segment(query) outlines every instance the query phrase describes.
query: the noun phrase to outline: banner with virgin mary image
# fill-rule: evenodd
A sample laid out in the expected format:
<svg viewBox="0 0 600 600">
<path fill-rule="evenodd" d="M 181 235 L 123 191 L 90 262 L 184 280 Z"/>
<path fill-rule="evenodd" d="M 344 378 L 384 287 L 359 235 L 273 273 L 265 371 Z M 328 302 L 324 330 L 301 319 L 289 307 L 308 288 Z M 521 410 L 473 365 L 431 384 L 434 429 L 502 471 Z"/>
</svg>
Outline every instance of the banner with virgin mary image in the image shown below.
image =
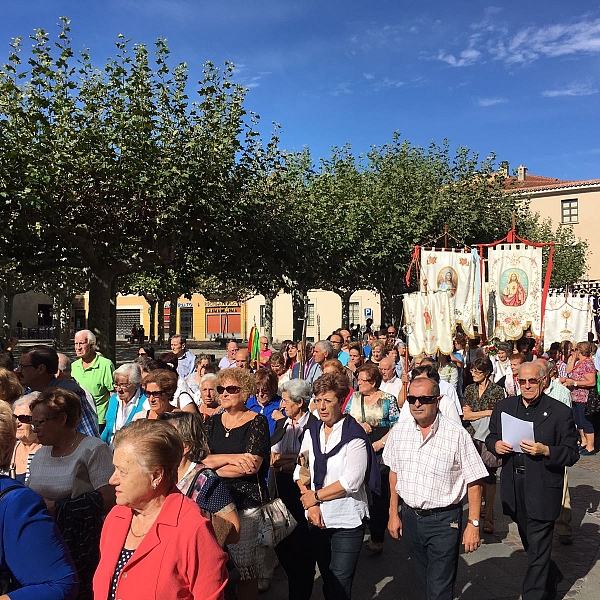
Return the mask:
<svg viewBox="0 0 600 600">
<path fill-rule="evenodd" d="M 470 338 L 475 336 L 476 309 L 475 296 L 475 268 L 472 254 L 459 249 L 435 249 L 427 250 L 423 248 L 421 252 L 421 276 L 420 287 L 421 291 L 425 291 L 425 279 L 427 283 L 427 290 L 432 291 L 444 292 L 449 298 L 451 310 L 451 325 L 453 332 L 457 324 L 461 324 L 464 331 Z"/>
<path fill-rule="evenodd" d="M 488 249 L 489 292 L 495 299 L 496 310 L 494 336 L 502 340 L 517 340 L 523 335 L 523 331 L 529 327 L 535 337 L 539 337 L 541 333 L 542 309 L 542 248 L 531 246 L 522 243 L 500 244 Z"/>
<path fill-rule="evenodd" d="M 431 292 L 427 293 L 418 292 L 410 294 L 404 294 L 404 312 L 409 351 L 412 356 L 416 356 L 422 353 L 433 356 L 438 350 L 445 354 L 450 354 L 453 349 L 451 311 L 449 295 L 447 293 Z"/>
<path fill-rule="evenodd" d="M 593 303 L 591 296 L 587 295 L 565 295 L 564 293 L 556 294 L 551 293 L 547 297 L 544 320 L 544 349 L 548 350 L 553 342 L 570 341 L 574 343 L 587 341 L 590 331 L 596 340 L 596 332 Z"/>
</svg>

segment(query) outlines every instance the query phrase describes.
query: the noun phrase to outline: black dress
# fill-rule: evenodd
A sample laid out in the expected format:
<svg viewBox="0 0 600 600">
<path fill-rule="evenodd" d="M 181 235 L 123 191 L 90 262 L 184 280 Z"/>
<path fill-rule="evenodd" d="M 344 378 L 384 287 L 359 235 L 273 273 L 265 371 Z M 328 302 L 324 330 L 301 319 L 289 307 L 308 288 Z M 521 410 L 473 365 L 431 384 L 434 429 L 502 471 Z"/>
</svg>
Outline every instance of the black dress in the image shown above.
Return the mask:
<svg viewBox="0 0 600 600">
<path fill-rule="evenodd" d="M 270 438 L 268 420 L 262 415 L 258 415 L 250 421 L 240 426 L 231 429 L 227 438 L 222 421 L 222 413 L 210 416 L 206 422 L 208 441 L 211 454 L 238 454 L 249 453 L 261 457 L 263 461 L 257 475 L 233 478 L 221 477 L 222 482 L 227 486 L 238 511 L 257 507 L 269 500 L 266 482 L 269 468 L 270 454 Z M 259 481 L 261 486 L 259 492 Z"/>
</svg>

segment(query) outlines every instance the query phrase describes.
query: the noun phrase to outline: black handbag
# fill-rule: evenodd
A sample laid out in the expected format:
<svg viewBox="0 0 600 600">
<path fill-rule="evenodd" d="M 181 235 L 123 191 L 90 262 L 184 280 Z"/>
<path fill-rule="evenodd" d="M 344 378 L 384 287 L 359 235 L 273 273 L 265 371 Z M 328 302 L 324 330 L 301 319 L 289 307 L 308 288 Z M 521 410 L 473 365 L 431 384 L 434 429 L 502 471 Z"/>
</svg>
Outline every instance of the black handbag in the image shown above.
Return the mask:
<svg viewBox="0 0 600 600">
<path fill-rule="evenodd" d="M 5 569 L 0 568 L 0 596 L 16 590 L 20 587 L 17 581 L 14 577 L 10 570 L 6 567 Z M 6 494 L 14 489 L 18 489 L 22 486 L 12 485 L 4 489 L 0 494 L 0 502 Z"/>
<path fill-rule="evenodd" d="M 589 389 L 587 401 L 585 406 L 584 411 L 585 416 L 589 418 L 598 416 L 600 413 L 600 399 L 597 388 L 597 384 Z"/>
</svg>

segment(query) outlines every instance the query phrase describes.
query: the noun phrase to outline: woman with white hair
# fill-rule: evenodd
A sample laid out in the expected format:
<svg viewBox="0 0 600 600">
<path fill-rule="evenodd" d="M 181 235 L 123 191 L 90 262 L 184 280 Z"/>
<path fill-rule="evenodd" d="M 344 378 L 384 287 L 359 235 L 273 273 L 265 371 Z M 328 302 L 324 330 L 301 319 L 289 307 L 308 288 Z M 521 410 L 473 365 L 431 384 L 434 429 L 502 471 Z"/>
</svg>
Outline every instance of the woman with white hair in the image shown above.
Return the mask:
<svg viewBox="0 0 600 600">
<path fill-rule="evenodd" d="M 308 425 L 317 419 L 308 409 L 312 393 L 311 385 L 306 380 L 292 379 L 279 385 L 279 394 L 282 398 L 280 408 L 285 411 L 286 417 L 277 421 L 271 440 L 271 464 L 278 494 L 297 521 L 297 526 L 294 531 L 275 547 L 275 551 L 288 578 L 289 591 L 288 596 L 290 600 L 308 600 L 312 592 L 315 570 L 315 554 L 310 540 L 308 524 L 300 498 L 300 489 L 293 480 L 293 474 L 298 458 L 303 434 Z"/>
<path fill-rule="evenodd" d="M 199 411 L 204 420 L 222 410 L 220 404 L 219 397 L 216 390 L 216 375 L 212 373 L 207 373 L 201 377 L 199 386 L 200 396 L 200 400 Z"/>
<path fill-rule="evenodd" d="M 40 392 L 33 392 L 28 395 L 22 396 L 13 403 L 13 415 L 16 422 L 16 444 L 13 451 L 9 470 L 10 476 L 22 483 L 27 484 L 29 477 L 29 469 L 31 461 L 34 455 L 41 447 L 36 434 L 32 427 L 32 418 L 29 404 L 40 395 Z"/>
<path fill-rule="evenodd" d="M 113 372 L 113 378 L 115 391 L 110 398 L 106 415 L 106 426 L 101 435 L 102 440 L 110 444 L 115 433 L 131 421 L 136 414 L 142 410 L 146 397 L 142 389 L 142 376 L 140 366 L 135 363 L 125 363 Z"/>
</svg>

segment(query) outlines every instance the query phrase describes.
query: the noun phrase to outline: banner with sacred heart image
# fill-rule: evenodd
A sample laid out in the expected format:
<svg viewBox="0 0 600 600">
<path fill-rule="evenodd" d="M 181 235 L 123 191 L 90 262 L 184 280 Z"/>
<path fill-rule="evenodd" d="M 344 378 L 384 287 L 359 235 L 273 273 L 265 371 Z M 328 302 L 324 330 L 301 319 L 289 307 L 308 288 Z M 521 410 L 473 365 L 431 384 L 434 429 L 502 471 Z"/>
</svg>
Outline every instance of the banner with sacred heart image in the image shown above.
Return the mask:
<svg viewBox="0 0 600 600">
<path fill-rule="evenodd" d="M 404 315 L 408 341 L 409 352 L 413 357 L 423 353 L 431 356 L 435 354 L 438 350 L 444 354 L 450 354 L 453 349 L 451 309 L 449 295 L 445 293 L 433 292 L 417 292 L 410 294 L 404 294 Z"/>
<path fill-rule="evenodd" d="M 475 293 L 475 268 L 471 252 L 466 252 L 459 249 L 436 249 L 426 250 L 424 247 L 421 251 L 420 291 L 436 291 L 445 293 L 449 299 L 451 310 L 451 328 L 453 332 L 459 323 L 468 337 L 475 337 L 476 310 Z M 425 289 L 425 280 L 428 284 Z"/>
<path fill-rule="evenodd" d="M 529 326 L 535 338 L 541 335 L 542 309 L 542 248 L 530 246 L 523 243 L 503 243 L 488 249 L 488 259 L 489 292 L 495 295 L 496 312 L 493 335 L 501 340 L 515 340 L 521 338 L 524 332 Z"/>
</svg>

